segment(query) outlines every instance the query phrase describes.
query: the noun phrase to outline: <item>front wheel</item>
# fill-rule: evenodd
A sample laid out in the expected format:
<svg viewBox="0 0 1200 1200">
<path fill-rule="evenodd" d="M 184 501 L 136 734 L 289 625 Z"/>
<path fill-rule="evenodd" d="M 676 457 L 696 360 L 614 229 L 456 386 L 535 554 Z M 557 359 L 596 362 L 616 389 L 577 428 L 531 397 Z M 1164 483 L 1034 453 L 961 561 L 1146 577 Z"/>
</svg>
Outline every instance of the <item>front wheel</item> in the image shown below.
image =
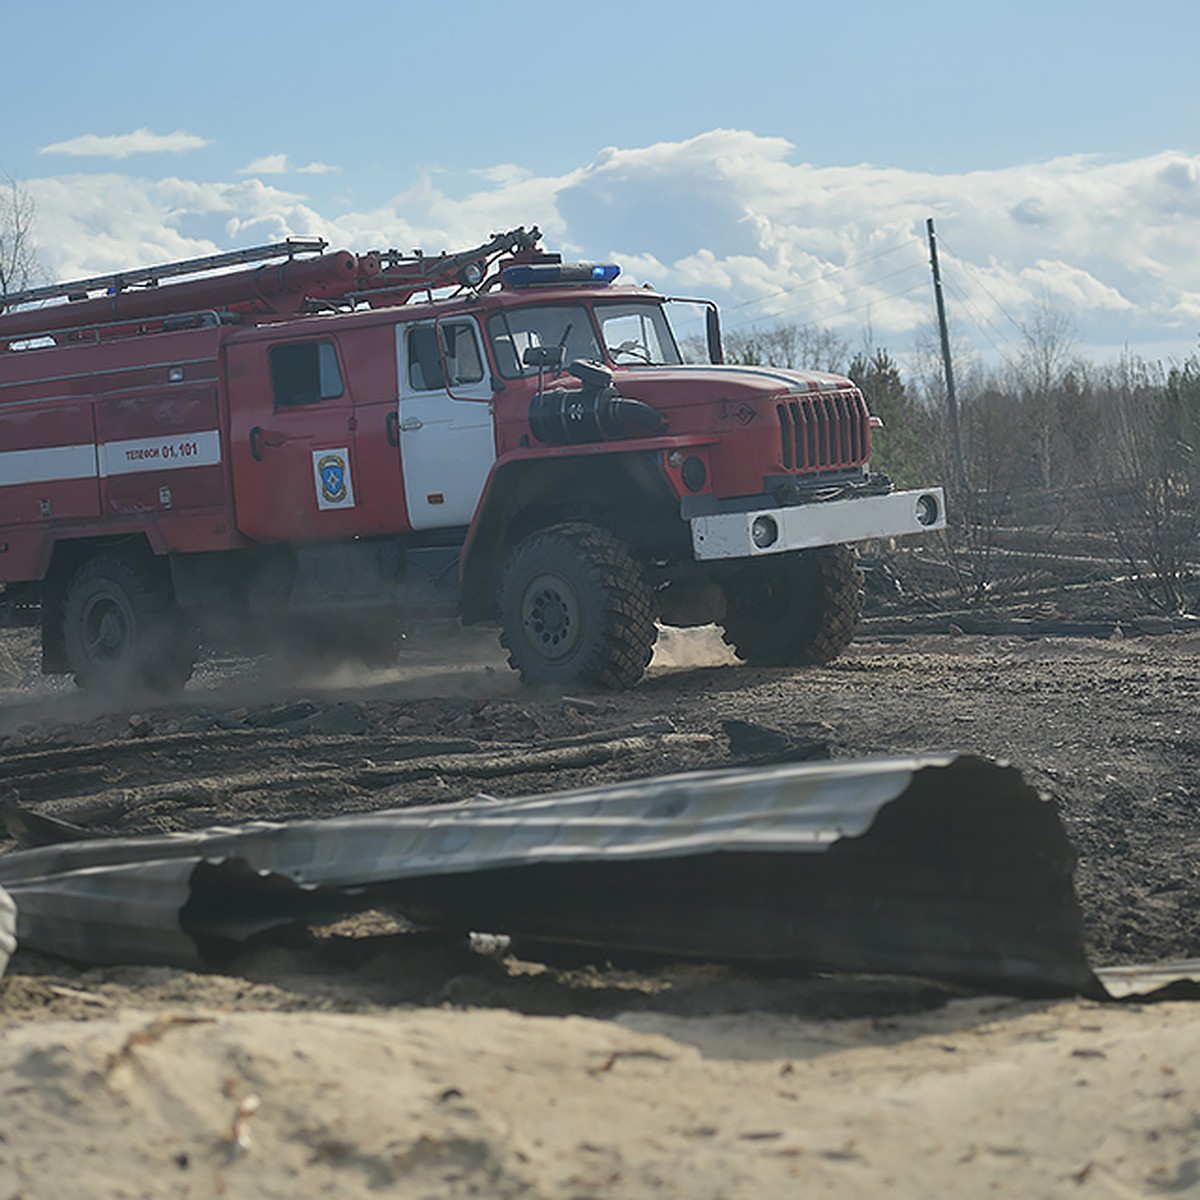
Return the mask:
<svg viewBox="0 0 1200 1200">
<path fill-rule="evenodd" d="M 853 550 L 844 546 L 832 546 L 795 553 L 754 559 L 746 564 L 724 584 L 728 606 L 723 624 L 725 641 L 744 662 L 760 666 L 792 666 L 825 664 L 837 657 L 852 641 L 861 613 L 863 601 L 861 578 Z"/>
<path fill-rule="evenodd" d="M 501 643 L 509 651 L 509 661 L 527 684 L 588 684 L 616 690 L 632 687 L 644 675 L 657 635 L 652 594 L 628 548 L 609 531 L 589 523 L 571 522 L 546 528 L 521 541 L 511 553 L 503 573 L 500 590 Z"/>
<path fill-rule="evenodd" d="M 119 554 L 102 554 L 88 560 L 76 571 L 67 588 L 63 610 L 63 635 L 67 659 L 78 685 L 85 688 L 132 684 L 164 691 L 179 689 L 191 676 L 197 651 L 193 630 L 176 605 L 170 583 L 159 564 Z"/>
</svg>

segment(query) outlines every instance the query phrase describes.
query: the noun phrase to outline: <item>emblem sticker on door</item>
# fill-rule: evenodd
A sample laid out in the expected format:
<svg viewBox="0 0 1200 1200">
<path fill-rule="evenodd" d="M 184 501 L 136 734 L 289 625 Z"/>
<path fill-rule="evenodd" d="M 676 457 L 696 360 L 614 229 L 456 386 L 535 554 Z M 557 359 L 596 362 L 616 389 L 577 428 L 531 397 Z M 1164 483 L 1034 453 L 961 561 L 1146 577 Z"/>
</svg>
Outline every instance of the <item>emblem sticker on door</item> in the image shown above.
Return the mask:
<svg viewBox="0 0 1200 1200">
<path fill-rule="evenodd" d="M 348 448 L 312 451 L 312 458 L 317 502 L 319 510 L 353 508 L 355 504 L 352 479 L 349 464 Z"/>
</svg>

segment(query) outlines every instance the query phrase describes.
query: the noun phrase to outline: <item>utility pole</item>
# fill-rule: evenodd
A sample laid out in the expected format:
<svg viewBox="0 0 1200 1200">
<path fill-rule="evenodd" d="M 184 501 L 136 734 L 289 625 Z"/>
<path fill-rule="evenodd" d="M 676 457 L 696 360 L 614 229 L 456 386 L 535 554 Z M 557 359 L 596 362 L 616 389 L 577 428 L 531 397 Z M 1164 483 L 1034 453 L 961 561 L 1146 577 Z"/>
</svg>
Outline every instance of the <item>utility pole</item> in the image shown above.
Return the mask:
<svg viewBox="0 0 1200 1200">
<path fill-rule="evenodd" d="M 947 392 L 948 410 L 955 460 L 956 481 L 961 492 L 966 490 L 966 475 L 959 417 L 945 309 L 944 296 L 939 264 L 933 217 L 927 218 L 927 231 L 944 370 Z"/>
</svg>

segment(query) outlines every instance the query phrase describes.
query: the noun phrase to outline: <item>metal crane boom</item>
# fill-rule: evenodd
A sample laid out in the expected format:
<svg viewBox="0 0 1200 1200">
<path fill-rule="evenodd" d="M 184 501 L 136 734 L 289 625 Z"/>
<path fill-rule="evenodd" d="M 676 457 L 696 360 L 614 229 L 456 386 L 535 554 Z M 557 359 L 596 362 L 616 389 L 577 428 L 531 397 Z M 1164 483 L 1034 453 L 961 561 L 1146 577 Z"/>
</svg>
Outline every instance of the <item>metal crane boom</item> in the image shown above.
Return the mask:
<svg viewBox="0 0 1200 1200">
<path fill-rule="evenodd" d="M 67 299 L 75 301 L 88 297 L 88 293 L 102 289 L 112 295 L 132 288 L 156 286 L 163 279 L 216 271 L 228 267 L 256 263 L 279 257 L 292 258 L 300 254 L 323 252 L 329 244 L 322 238 L 297 238 L 265 245 L 103 275 L 28 289 L 18 292 L 0 294 L 0 310 L 51 299 Z"/>
</svg>

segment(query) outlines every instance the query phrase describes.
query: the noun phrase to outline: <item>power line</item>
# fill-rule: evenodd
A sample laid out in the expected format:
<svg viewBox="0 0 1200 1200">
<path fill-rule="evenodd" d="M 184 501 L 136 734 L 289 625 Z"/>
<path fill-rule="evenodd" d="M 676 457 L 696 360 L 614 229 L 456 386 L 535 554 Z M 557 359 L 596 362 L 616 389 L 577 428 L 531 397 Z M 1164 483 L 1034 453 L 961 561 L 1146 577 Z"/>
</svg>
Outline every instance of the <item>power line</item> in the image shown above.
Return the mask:
<svg viewBox="0 0 1200 1200">
<path fill-rule="evenodd" d="M 953 254 L 959 266 L 978 283 L 980 287 L 989 297 L 997 307 L 1024 338 L 1025 334 L 1025 327 L 1008 313 L 1003 305 L 987 286 L 981 277 L 976 274 L 972 268 L 968 266 L 967 260 L 960 256 L 942 238 L 942 245 Z"/>
<path fill-rule="evenodd" d="M 926 286 L 926 281 L 923 277 L 907 287 L 881 296 L 875 296 L 854 306 L 836 310 L 830 316 L 839 316 L 859 311 L 886 300 L 908 294 Z M 872 282 L 880 282 L 885 278 L 890 278 L 903 272 L 896 272 Z M 827 299 L 835 300 L 855 289 L 848 289 L 848 291 Z M 914 267 L 915 270 L 921 270 L 921 267 Z"/>
<path fill-rule="evenodd" d="M 912 244 L 919 243 L 920 239 L 912 238 L 866 257 L 845 264 L 799 284 L 777 289 L 766 295 L 753 298 L 734 305 L 726 306 L 726 311 L 732 311 L 755 304 L 763 303 L 777 296 L 789 294 L 811 286 L 849 270 L 856 268 L 896 252 Z"/>
<path fill-rule="evenodd" d="M 927 281 L 923 279 L 899 291 L 893 292 L 881 297 L 875 297 L 856 306 L 843 310 L 835 315 L 847 315 L 870 307 L 875 304 L 909 294 L 925 287 Z"/>
<path fill-rule="evenodd" d="M 955 295 L 966 315 L 996 352 L 1003 358 L 1007 357 L 1011 352 L 1011 345 L 1009 350 L 1003 349 L 993 338 L 985 326 L 985 322 L 1006 345 L 1010 345 L 1009 341 L 989 319 L 980 315 L 964 291 L 948 276 L 943 278 L 947 286 Z"/>
<path fill-rule="evenodd" d="M 922 279 L 904 288 L 881 296 L 876 296 L 855 306 L 843 309 L 831 316 L 842 316 L 849 315 L 885 301 L 907 295 L 923 288 L 927 285 L 927 281 Z M 731 331 L 746 328 L 756 322 L 744 322 L 740 324 L 726 327 Z M 786 314 L 776 314 L 781 316 Z"/>
<path fill-rule="evenodd" d="M 837 300 L 863 288 L 875 286 L 885 281 L 915 270 L 924 270 L 919 264 L 911 264 L 899 269 L 841 290 L 812 302 L 808 305 L 803 305 L 729 325 L 730 329 L 744 328 L 763 320 L 777 320 L 790 314 Z M 875 297 L 863 307 L 890 297 Z M 836 315 L 846 311 L 857 311 L 853 308 L 840 310 Z M 897 294 L 903 294 L 914 289 L 910 288 Z"/>
</svg>

